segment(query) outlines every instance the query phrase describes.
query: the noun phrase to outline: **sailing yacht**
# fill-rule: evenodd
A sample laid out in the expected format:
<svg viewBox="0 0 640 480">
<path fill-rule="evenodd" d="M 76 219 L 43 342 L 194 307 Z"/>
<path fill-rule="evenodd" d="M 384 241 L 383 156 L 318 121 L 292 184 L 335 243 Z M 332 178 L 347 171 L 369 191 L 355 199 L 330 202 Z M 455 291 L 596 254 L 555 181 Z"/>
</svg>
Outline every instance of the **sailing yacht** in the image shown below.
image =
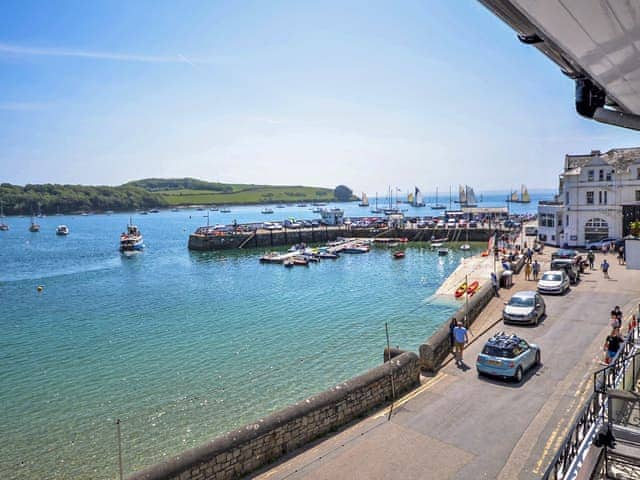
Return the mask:
<svg viewBox="0 0 640 480">
<path fill-rule="evenodd" d="M 413 207 L 423 207 L 425 206 L 420 189 L 416 186 L 415 187 L 413 197 L 411 202 L 410 202 Z"/>
<path fill-rule="evenodd" d="M 446 209 L 446 206 L 443 204 L 438 203 L 438 187 L 436 187 L 435 200 L 435 204 L 431 205 L 431 209 L 438 210 L 442 210 Z"/>
<path fill-rule="evenodd" d="M 477 207 L 477 201 L 473 189 L 467 185 L 459 185 L 459 199 L 454 202 L 459 204 L 463 207 Z"/>
<path fill-rule="evenodd" d="M 376 191 L 375 202 L 375 208 L 373 209 L 371 209 L 371 213 L 378 214 L 383 213 L 383 211 L 382 210 L 378 208 L 378 195 Z"/>
<path fill-rule="evenodd" d="M 366 193 L 363 192 L 362 195 L 362 199 L 360 203 L 358 205 L 361 207 L 368 207 L 369 205 L 368 197 L 367 197 Z"/>
<path fill-rule="evenodd" d="M 9 225 L 3 222 L 0 222 L 0 231 L 8 231 L 9 229 Z M 3 209 L 3 203 L 4 202 L 0 201 L 0 218 L 5 218 L 4 212 Z"/>
<path fill-rule="evenodd" d="M 528 191 L 525 185 L 521 184 L 520 196 L 518 196 L 518 192 L 513 190 L 507 200 L 507 202 L 516 203 L 530 203 L 531 199 Z"/>
</svg>

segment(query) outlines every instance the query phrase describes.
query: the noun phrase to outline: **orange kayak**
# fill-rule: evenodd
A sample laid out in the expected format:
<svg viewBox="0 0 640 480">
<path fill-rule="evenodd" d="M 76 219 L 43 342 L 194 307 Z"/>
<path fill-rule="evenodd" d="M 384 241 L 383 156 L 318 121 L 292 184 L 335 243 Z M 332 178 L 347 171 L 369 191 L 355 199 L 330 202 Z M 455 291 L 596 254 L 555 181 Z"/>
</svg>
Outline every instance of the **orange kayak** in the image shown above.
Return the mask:
<svg viewBox="0 0 640 480">
<path fill-rule="evenodd" d="M 473 281 L 468 287 L 466 293 L 470 296 L 471 296 L 475 293 L 479 286 L 479 282 L 477 281 Z"/>
<path fill-rule="evenodd" d="M 462 296 L 467 290 L 467 282 L 463 283 L 456 289 L 454 296 L 455 294 L 455 298 L 458 298 Z"/>
</svg>

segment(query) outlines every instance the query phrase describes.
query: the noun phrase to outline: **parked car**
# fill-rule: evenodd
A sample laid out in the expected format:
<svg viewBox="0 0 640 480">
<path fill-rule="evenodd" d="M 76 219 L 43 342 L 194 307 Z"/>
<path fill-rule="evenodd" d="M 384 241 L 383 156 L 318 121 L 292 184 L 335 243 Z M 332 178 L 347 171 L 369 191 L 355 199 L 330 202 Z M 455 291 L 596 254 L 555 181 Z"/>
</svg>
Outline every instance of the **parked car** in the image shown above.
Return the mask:
<svg viewBox="0 0 640 480">
<path fill-rule="evenodd" d="M 523 323 L 537 325 L 540 319 L 545 315 L 546 307 L 544 300 L 539 293 L 532 291 L 523 291 L 513 295 L 509 301 L 505 303 L 505 307 L 503 310 L 503 321 L 505 324 L 510 323 Z"/>
<path fill-rule="evenodd" d="M 570 286 L 570 281 L 568 276 L 564 270 L 553 270 L 551 271 L 544 272 L 537 285 L 537 291 L 542 294 L 563 294 L 569 290 Z"/>
<path fill-rule="evenodd" d="M 527 225 L 529 226 L 525 226 L 525 235 L 528 236 L 537 236 L 538 231 L 537 226 L 531 225 Z"/>
<path fill-rule="evenodd" d="M 264 229 L 271 230 L 280 230 L 283 228 L 281 224 L 280 223 L 272 222 L 264 222 L 262 226 Z"/>
<path fill-rule="evenodd" d="M 560 249 L 555 252 L 553 252 L 551 256 L 552 260 L 558 258 L 570 259 L 578 256 L 578 252 L 576 250 L 570 249 Z"/>
<path fill-rule="evenodd" d="M 478 356 L 476 362 L 477 371 L 479 375 L 488 375 L 514 379 L 518 383 L 522 381 L 525 371 L 540 364 L 541 362 L 541 355 L 540 348 L 534 344 L 530 344 L 516 335 L 510 335 L 500 332 L 489 339 Z"/>
<path fill-rule="evenodd" d="M 587 250 L 600 249 L 605 245 L 609 245 L 613 242 L 617 242 L 620 240 L 619 239 L 611 237 L 607 237 L 596 241 L 588 242 L 586 243 L 585 247 Z"/>
<path fill-rule="evenodd" d="M 578 257 L 573 258 L 556 258 L 552 260 L 550 266 L 551 270 L 564 270 L 568 276 L 571 284 L 577 284 L 580 279 L 581 267 L 582 260 Z"/>
</svg>

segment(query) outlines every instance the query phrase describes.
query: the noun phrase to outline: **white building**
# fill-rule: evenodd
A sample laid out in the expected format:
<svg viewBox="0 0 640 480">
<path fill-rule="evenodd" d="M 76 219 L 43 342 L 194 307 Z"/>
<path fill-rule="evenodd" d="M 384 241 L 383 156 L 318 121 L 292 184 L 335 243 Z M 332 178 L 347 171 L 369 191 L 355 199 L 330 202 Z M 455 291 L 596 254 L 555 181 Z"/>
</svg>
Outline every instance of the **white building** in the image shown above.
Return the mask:
<svg viewBox="0 0 640 480">
<path fill-rule="evenodd" d="M 621 238 L 628 233 L 628 223 L 640 212 L 640 148 L 623 148 L 610 150 L 602 155 L 598 150 L 586 155 L 565 155 L 564 171 L 559 177 L 559 192 L 554 202 L 540 202 L 538 207 L 539 239 L 547 244 L 559 246 L 583 246 L 588 242 L 608 237 Z"/>
</svg>

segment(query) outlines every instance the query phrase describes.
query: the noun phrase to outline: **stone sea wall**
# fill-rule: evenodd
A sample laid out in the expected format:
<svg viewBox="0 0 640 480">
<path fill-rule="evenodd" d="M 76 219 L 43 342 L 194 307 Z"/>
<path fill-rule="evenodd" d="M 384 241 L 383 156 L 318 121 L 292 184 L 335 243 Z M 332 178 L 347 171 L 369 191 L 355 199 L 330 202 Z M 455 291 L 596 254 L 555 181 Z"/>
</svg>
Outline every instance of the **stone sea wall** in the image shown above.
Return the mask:
<svg viewBox="0 0 640 480">
<path fill-rule="evenodd" d="M 217 438 L 210 442 L 185 452 L 150 468 L 133 474 L 127 480 L 218 480 L 238 478 L 251 472 L 306 444 L 315 439 L 335 430 L 392 399 L 391 375 L 393 375 L 396 396 L 408 391 L 419 384 L 420 369 L 418 356 L 411 352 L 405 352 L 357 377 L 350 379 L 314 396 L 278 411 L 256 422 Z"/>
</svg>

